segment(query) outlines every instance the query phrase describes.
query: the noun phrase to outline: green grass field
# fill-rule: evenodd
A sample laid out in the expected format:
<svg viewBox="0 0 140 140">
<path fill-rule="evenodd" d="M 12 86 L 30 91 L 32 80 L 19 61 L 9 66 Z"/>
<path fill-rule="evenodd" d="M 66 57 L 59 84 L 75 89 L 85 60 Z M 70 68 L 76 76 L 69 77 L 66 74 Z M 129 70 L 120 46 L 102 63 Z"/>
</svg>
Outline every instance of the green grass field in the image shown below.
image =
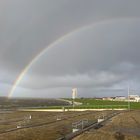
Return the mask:
<svg viewBox="0 0 140 140">
<path fill-rule="evenodd" d="M 79 98 L 74 100 L 77 102 L 79 102 L 83 104 L 79 106 L 74 107 L 77 108 L 96 108 L 94 109 L 99 108 L 99 109 L 102 108 L 113 108 L 111 109 L 120 108 L 128 108 L 128 102 L 120 101 L 116 101 L 102 100 L 98 100 L 91 98 Z M 140 109 L 140 102 L 130 102 L 130 109 Z M 70 100 L 72 99 L 68 99 L 66 100 Z"/>
<path fill-rule="evenodd" d="M 77 109 L 127 109 L 128 107 L 128 102 L 122 101 L 117 101 L 101 100 L 102 99 L 98 100 L 93 98 L 79 98 L 75 99 L 75 102 L 83 103 L 80 105 L 75 105 L 74 108 Z M 64 107 L 66 109 L 71 109 L 74 107 L 71 105 L 53 105 L 53 104 L 50 106 L 46 105 L 44 106 L 40 106 L 40 105 L 37 107 L 32 108 L 31 106 L 31 109 L 62 109 Z M 130 102 L 130 109 L 140 109 L 140 102 Z M 72 99 L 70 98 L 64 98 L 66 99 L 62 99 L 65 100 L 72 101 Z M 30 106 L 27 108 L 30 109 Z"/>
</svg>

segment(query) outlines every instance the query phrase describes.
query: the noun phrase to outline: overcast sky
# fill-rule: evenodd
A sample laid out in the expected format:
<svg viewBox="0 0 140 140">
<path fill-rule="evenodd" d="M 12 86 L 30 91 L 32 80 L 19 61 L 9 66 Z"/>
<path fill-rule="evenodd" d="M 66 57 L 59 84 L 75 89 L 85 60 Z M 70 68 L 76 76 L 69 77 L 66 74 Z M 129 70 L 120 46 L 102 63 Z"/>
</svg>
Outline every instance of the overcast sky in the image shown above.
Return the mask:
<svg viewBox="0 0 140 140">
<path fill-rule="evenodd" d="M 13 97 L 71 97 L 71 88 L 78 87 L 78 96 L 83 97 L 108 96 L 127 95 L 127 86 L 130 85 L 130 88 L 134 90 L 133 94 L 140 94 L 140 7 L 140 0 L 1 0 L 0 3 L 0 96 L 7 96 L 10 92 L 14 83 L 22 71 L 39 53 L 43 51 L 42 55 L 36 60 L 22 78 L 14 91 Z"/>
</svg>

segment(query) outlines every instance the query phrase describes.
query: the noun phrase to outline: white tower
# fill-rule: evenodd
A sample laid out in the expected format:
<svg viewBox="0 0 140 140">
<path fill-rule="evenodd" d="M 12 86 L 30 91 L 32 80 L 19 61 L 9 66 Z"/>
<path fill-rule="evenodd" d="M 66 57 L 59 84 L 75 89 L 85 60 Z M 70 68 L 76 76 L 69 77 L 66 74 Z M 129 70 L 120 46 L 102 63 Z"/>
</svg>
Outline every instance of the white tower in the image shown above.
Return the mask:
<svg viewBox="0 0 140 140">
<path fill-rule="evenodd" d="M 72 99 L 75 99 L 77 96 L 77 88 L 73 88 L 72 91 Z"/>
</svg>

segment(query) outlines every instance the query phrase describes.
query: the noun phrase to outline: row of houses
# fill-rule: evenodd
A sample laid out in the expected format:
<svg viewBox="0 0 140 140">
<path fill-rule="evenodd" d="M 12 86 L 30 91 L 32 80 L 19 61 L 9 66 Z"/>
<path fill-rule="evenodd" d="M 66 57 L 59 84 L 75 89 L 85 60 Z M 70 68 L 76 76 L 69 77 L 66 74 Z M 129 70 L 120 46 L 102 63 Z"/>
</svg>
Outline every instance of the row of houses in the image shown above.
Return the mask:
<svg viewBox="0 0 140 140">
<path fill-rule="evenodd" d="M 109 97 L 103 97 L 102 100 L 106 100 L 117 101 L 125 101 L 136 102 L 140 102 L 140 96 L 138 95 L 130 95 L 127 97 L 123 96 Z"/>
</svg>

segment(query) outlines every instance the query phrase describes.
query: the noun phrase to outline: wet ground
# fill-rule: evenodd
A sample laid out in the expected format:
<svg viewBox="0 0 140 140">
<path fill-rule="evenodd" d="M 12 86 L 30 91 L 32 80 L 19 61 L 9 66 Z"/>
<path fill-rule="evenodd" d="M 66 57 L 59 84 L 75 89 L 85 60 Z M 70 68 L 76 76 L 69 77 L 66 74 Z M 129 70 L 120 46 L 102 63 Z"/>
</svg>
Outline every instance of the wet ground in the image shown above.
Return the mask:
<svg viewBox="0 0 140 140">
<path fill-rule="evenodd" d="M 140 140 L 140 110 L 136 110 L 134 111 L 127 111 L 123 113 L 120 114 L 112 119 L 108 121 L 108 123 L 104 125 L 104 126 L 99 129 L 95 130 L 96 129 L 91 129 L 90 131 L 86 132 L 79 136 L 73 139 L 76 140 L 93 140 L 91 139 L 98 140 Z"/>
</svg>

